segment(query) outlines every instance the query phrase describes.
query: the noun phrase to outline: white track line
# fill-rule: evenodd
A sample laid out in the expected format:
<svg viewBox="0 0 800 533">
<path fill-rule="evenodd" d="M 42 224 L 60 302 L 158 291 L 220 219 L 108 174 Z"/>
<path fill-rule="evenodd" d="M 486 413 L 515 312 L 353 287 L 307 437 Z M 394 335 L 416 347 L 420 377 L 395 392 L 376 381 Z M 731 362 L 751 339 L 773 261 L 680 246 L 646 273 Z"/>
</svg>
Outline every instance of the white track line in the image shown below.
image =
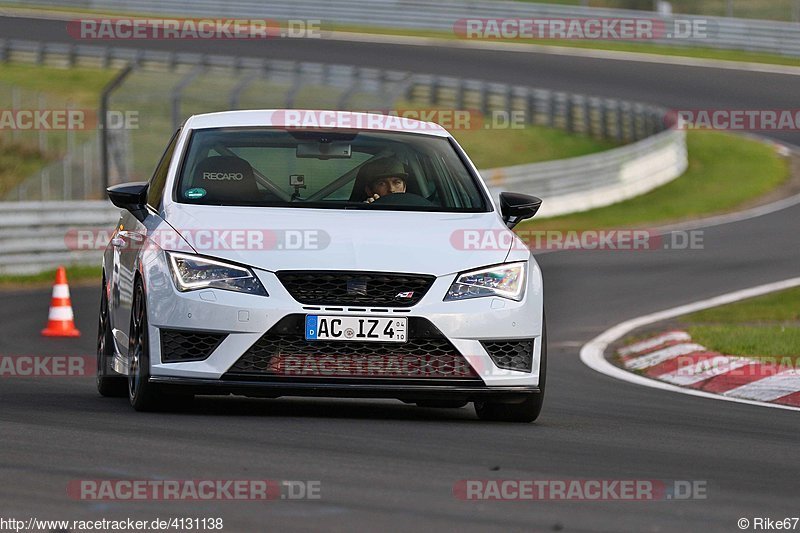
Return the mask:
<svg viewBox="0 0 800 533">
<path fill-rule="evenodd" d="M 681 368 L 675 371 L 655 376 L 659 380 L 681 386 L 689 386 L 732 371 L 736 370 L 740 368 L 758 363 L 758 360 L 741 357 L 717 355 L 713 359 L 700 361 L 690 366 Z"/>
<path fill-rule="evenodd" d="M 800 411 L 800 408 L 796 407 L 720 395 L 692 389 L 683 388 L 635 374 L 614 365 L 605 358 L 605 352 L 608 346 L 632 331 L 640 327 L 693 312 L 746 299 L 789 288 L 800 286 L 800 277 L 794 278 L 729 293 L 708 299 L 646 315 L 623 322 L 605 331 L 584 345 L 580 352 L 581 361 L 594 370 L 608 376 L 632 383 L 688 395 L 786 410 Z"/>
<path fill-rule="evenodd" d="M 682 343 L 661 349 L 630 359 L 625 362 L 625 367 L 630 370 L 641 370 L 655 366 L 663 362 L 668 361 L 677 357 L 689 355 L 695 353 L 706 351 L 704 346 L 694 343 Z"/>
<path fill-rule="evenodd" d="M 642 341 L 620 349 L 618 352 L 620 356 L 627 356 L 642 353 L 672 341 L 690 341 L 691 337 L 687 332 L 681 331 L 672 331 L 659 336 Z"/>
<path fill-rule="evenodd" d="M 676 231 L 685 231 L 710 228 L 722 225 L 740 222 L 756 218 L 796 206 L 800 203 L 800 193 L 771 202 L 740 211 L 681 222 L 671 223 L 650 229 L 650 236 L 657 236 L 666 235 Z M 567 249 L 553 249 L 535 250 L 534 254 L 538 256 L 547 254 L 577 251 L 568 247 Z M 800 156 L 800 147 L 782 143 L 794 154 Z M 760 141 L 768 143 L 775 143 L 770 139 L 761 137 Z"/>
<path fill-rule="evenodd" d="M 763 401 L 771 401 L 796 392 L 800 389 L 800 371 L 797 369 L 790 369 L 783 372 L 748 383 L 724 392 L 725 396 Z"/>
<path fill-rule="evenodd" d="M 759 217 L 792 207 L 796 205 L 800 204 L 800 193 L 774 202 L 741 211 L 696 220 L 677 223 L 655 228 L 651 230 L 657 234 L 669 233 L 673 231 L 707 228 L 743 221 Z"/>
</svg>

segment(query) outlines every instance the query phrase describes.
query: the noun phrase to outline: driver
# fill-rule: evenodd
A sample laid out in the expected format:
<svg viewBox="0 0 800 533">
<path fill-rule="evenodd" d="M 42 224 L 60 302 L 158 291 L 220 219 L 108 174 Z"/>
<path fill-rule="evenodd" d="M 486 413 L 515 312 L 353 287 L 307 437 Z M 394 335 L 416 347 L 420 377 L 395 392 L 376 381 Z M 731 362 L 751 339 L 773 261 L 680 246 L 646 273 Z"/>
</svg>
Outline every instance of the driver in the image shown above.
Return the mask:
<svg viewBox="0 0 800 533">
<path fill-rule="evenodd" d="M 386 157 L 366 164 L 362 169 L 368 177 L 365 187 L 365 191 L 367 198 L 364 202 L 371 203 L 384 196 L 396 193 L 406 193 L 406 181 L 408 176 L 402 163 L 394 157 Z"/>
</svg>

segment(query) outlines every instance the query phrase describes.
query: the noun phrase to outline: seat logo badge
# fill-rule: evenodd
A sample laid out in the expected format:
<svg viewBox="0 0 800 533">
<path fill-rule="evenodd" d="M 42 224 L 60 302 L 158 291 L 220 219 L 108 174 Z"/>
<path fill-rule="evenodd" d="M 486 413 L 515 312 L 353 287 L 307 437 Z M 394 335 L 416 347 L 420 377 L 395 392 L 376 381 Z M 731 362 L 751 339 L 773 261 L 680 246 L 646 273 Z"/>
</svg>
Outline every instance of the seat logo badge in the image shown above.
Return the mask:
<svg viewBox="0 0 800 533">
<path fill-rule="evenodd" d="M 242 173 L 236 173 L 214 172 L 203 172 L 203 179 L 208 180 L 228 180 L 241 181 L 244 177 Z"/>
<path fill-rule="evenodd" d="M 367 284 L 366 280 L 362 279 L 347 279 L 347 294 L 350 296 L 367 296 Z"/>
</svg>

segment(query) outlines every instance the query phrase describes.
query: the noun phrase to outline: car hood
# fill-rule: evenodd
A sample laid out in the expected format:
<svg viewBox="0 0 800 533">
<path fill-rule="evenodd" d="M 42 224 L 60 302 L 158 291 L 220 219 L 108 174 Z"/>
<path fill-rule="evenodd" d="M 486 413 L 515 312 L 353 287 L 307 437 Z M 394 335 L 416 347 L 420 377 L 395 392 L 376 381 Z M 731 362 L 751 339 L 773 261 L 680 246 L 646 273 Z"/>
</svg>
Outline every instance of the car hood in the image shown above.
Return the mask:
<svg viewBox="0 0 800 533">
<path fill-rule="evenodd" d="M 443 275 L 503 262 L 516 238 L 495 213 L 441 213 L 401 211 L 333 210 L 324 209 L 206 206 L 172 204 L 164 211 L 164 218 L 189 244 L 197 254 L 224 259 L 270 271 L 289 270 L 357 270 L 419 273 Z"/>
</svg>

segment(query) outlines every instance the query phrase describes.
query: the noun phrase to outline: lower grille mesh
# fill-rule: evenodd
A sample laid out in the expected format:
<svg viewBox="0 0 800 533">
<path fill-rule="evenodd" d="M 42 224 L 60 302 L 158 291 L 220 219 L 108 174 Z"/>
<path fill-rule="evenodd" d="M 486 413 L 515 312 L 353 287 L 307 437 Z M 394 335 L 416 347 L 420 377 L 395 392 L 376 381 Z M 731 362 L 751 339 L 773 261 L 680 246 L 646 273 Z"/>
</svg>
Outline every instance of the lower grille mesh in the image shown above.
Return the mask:
<svg viewBox="0 0 800 533">
<path fill-rule="evenodd" d="M 409 341 L 405 343 L 372 343 L 341 341 L 306 341 L 303 334 L 302 315 L 294 315 L 285 319 L 260 338 L 228 371 L 233 374 L 310 377 L 349 377 L 441 379 L 477 378 L 477 374 L 453 345 L 424 319 L 409 317 Z"/>
<path fill-rule="evenodd" d="M 160 329 L 161 347 L 161 362 L 180 362 L 205 360 L 219 345 L 227 335 L 226 334 L 184 330 Z"/>
<path fill-rule="evenodd" d="M 532 370 L 532 365 L 533 347 L 534 343 L 533 339 L 502 340 L 480 341 L 496 366 L 505 369 L 529 372 Z"/>
</svg>

